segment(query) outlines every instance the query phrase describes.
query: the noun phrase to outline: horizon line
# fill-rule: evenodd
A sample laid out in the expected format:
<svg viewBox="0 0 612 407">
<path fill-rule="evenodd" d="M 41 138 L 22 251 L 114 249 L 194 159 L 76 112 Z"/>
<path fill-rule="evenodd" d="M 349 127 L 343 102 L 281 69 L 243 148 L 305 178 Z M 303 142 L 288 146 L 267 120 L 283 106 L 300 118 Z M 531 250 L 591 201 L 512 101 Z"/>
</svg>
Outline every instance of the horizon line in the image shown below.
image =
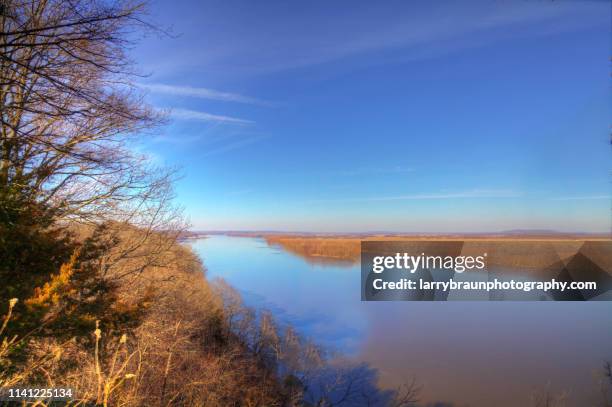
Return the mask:
<svg viewBox="0 0 612 407">
<path fill-rule="evenodd" d="M 457 235 L 512 235 L 516 236 L 525 235 L 565 235 L 601 236 L 604 235 L 612 238 L 612 231 L 587 232 L 583 231 L 572 231 L 568 232 L 545 229 L 515 229 L 495 231 L 485 231 L 467 232 L 463 231 L 445 232 L 407 231 L 371 230 L 351 232 L 335 231 L 331 232 L 317 231 L 289 230 L 267 229 L 187 229 L 185 233 L 206 234 L 219 234 L 238 233 L 261 234 L 277 233 L 303 235 L 368 235 L 377 234 L 400 235 L 436 235 L 440 236 Z"/>
</svg>

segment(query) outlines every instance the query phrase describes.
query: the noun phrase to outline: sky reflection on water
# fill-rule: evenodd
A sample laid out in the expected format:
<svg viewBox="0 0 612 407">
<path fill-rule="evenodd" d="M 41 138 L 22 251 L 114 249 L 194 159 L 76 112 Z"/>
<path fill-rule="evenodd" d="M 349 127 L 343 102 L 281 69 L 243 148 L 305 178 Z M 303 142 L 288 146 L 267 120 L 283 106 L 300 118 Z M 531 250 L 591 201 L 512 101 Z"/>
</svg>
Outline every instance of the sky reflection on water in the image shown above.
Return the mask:
<svg viewBox="0 0 612 407">
<path fill-rule="evenodd" d="M 427 401 L 437 400 L 452 401 L 458 405 L 507 407 L 527 404 L 533 392 L 549 387 L 553 391 L 567 391 L 569 406 L 585 406 L 597 391 L 594 378 L 606 360 L 612 359 L 612 302 L 360 302 L 360 272 L 358 267 L 310 262 L 274 247 L 268 247 L 263 239 L 220 236 L 213 236 L 191 243 L 204 262 L 209 278 L 222 277 L 240 291 L 247 305 L 271 310 L 281 323 L 293 325 L 303 335 L 322 345 L 335 349 L 370 364 L 379 370 L 382 385 L 395 386 L 414 377 L 423 385 L 422 398 Z"/>
</svg>

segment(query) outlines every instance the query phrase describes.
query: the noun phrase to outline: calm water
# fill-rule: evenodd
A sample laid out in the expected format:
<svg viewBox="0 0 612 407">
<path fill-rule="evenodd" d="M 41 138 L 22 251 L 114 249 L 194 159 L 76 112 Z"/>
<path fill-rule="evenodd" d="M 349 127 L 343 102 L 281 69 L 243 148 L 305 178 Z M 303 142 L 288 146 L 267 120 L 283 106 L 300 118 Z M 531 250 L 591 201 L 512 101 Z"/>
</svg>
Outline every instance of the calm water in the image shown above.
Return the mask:
<svg viewBox="0 0 612 407">
<path fill-rule="evenodd" d="M 270 310 L 281 323 L 290 323 L 303 335 L 322 345 L 338 350 L 379 370 L 382 386 L 395 386 L 414 377 L 423 386 L 422 401 L 448 401 L 456 405 L 513 407 L 530 405 L 534 392 L 548 388 L 555 393 L 566 392 L 568 406 L 593 406 L 599 394 L 595 378 L 601 370 L 605 360 L 612 360 L 612 302 L 360 302 L 360 272 L 357 266 L 312 263 L 275 247 L 268 247 L 263 239 L 214 236 L 191 243 L 208 268 L 208 278 L 222 277 L 240 291 L 247 305 Z"/>
</svg>

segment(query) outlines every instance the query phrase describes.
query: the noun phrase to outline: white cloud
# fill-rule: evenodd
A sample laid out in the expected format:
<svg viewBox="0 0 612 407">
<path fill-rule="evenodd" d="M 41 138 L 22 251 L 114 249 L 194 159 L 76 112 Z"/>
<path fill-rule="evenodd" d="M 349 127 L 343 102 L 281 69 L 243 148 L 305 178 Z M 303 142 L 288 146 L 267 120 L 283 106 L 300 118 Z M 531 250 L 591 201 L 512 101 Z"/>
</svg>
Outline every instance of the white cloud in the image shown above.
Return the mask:
<svg viewBox="0 0 612 407">
<path fill-rule="evenodd" d="M 155 52 L 147 56 L 143 63 L 146 68 L 164 76 L 206 72 L 209 79 L 215 76 L 223 79 L 273 73 L 285 70 L 322 64 L 362 55 L 359 64 L 382 64 L 390 57 L 405 60 L 416 60 L 440 56 L 459 50 L 493 44 L 501 46 L 500 41 L 512 38 L 532 38 L 557 32 L 565 32 L 609 26 L 609 3 L 604 1 L 472 1 L 468 2 L 428 2 L 428 7 L 412 6 L 413 2 L 403 2 L 404 6 L 382 7 L 376 2 L 367 2 L 359 7 L 330 7 L 322 16 L 316 7 L 304 7 L 304 13 L 290 13 L 282 18 L 275 18 L 274 4 L 261 4 L 262 18 L 249 18 L 248 14 L 236 20 L 231 7 L 217 9 L 190 7 L 180 8 L 182 38 L 180 42 L 155 40 Z M 349 71 L 355 68 L 354 63 L 342 61 L 338 68 Z M 394 50 L 402 51 L 373 57 L 367 53 Z M 202 38 L 215 38 L 215 41 L 202 41 Z M 227 21 L 220 27 L 215 21 Z M 160 59 L 160 53 L 166 56 Z"/>
<path fill-rule="evenodd" d="M 180 86 L 157 83 L 150 84 L 140 84 L 140 86 L 149 90 L 154 93 L 166 94 L 180 96 L 186 96 L 219 101 L 232 102 L 265 106 L 271 106 L 270 102 L 265 101 L 239 94 L 219 91 L 207 88 L 188 86 Z"/>
<path fill-rule="evenodd" d="M 367 175 L 390 174 L 396 174 L 412 172 L 415 171 L 411 168 L 399 166 L 394 167 L 384 168 L 360 168 L 348 169 L 336 172 L 336 174 L 346 176 L 358 176 Z"/>
<path fill-rule="evenodd" d="M 191 120 L 220 123 L 235 124 L 246 125 L 255 123 L 253 121 L 229 116 L 219 115 L 204 112 L 185 109 L 180 109 L 170 109 L 171 116 L 178 119 Z"/>
<path fill-rule="evenodd" d="M 390 196 L 358 197 L 342 199 L 321 200 L 311 201 L 312 202 L 370 202 L 393 201 L 427 200 L 440 200 L 453 199 L 476 198 L 511 198 L 520 196 L 520 194 L 511 190 L 497 190 L 476 189 L 472 190 L 454 192 L 413 194 Z"/>
<path fill-rule="evenodd" d="M 257 137 L 252 137 L 244 139 L 236 140 L 232 142 L 210 149 L 206 150 L 202 157 L 206 157 L 223 153 L 245 147 L 245 146 L 253 144 L 267 138 L 267 136 L 255 136 Z"/>
<path fill-rule="evenodd" d="M 552 198 L 552 200 L 559 201 L 564 201 L 585 200 L 611 200 L 612 196 L 608 195 L 591 195 L 589 196 L 574 196 L 562 197 Z"/>
</svg>

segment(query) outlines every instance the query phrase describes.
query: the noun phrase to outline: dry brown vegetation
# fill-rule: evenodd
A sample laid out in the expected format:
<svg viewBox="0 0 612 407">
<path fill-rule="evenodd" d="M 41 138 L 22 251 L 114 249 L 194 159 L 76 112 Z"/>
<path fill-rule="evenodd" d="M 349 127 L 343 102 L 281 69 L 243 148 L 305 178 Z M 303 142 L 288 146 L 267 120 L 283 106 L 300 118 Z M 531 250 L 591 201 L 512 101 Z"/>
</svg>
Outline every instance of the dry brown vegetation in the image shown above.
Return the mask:
<svg viewBox="0 0 612 407">
<path fill-rule="evenodd" d="M 408 236 L 369 235 L 359 236 L 307 236 L 285 235 L 268 235 L 264 237 L 269 245 L 277 245 L 290 252 L 309 260 L 315 259 L 342 260 L 357 264 L 361 258 L 361 241 L 382 241 L 391 243 L 398 242 L 404 250 L 412 244 L 415 248 L 415 252 L 419 252 L 427 242 L 464 242 L 462 251 L 463 255 L 478 255 L 484 252 L 494 253 L 492 266 L 497 266 L 535 268 L 545 266 L 558 259 L 566 260 L 572 257 L 586 241 L 584 237 L 572 236 L 555 236 L 551 237 L 525 236 L 499 236 L 495 237 L 487 236 Z M 602 236 L 596 236 L 587 240 L 592 241 L 610 242 L 610 239 Z M 606 265 L 611 266 L 603 257 L 599 256 Z"/>
<path fill-rule="evenodd" d="M 3 328 L 3 346 L 0 358 L 4 368 L 0 378 L 0 386 L 28 383 L 44 386 L 68 386 L 76 389 L 77 403 L 94 403 L 102 405 L 218 405 L 281 405 L 282 395 L 274 373 L 265 366 L 249 348 L 228 329 L 222 299 L 207 282 L 198 259 L 188 248 L 169 242 L 163 256 L 157 252 L 155 265 L 149 265 L 134 278 L 122 278 L 118 288 L 119 302 L 125 306 L 147 297 L 146 310 L 137 327 L 120 332 L 98 323 L 84 342 L 76 337 L 61 339 L 52 337 L 32 339 L 7 334 Z M 28 350 L 25 361 L 13 361 L 10 355 L 27 340 Z M 122 273 L 139 263 L 151 263 L 151 258 L 132 261 L 129 268 L 123 265 L 114 268 L 113 273 Z M 5 328 L 11 324 L 7 316 Z"/>
<path fill-rule="evenodd" d="M 198 257 L 187 247 L 174 242 L 172 238 L 159 236 L 139 247 L 145 254 L 149 245 L 155 264 L 144 254 L 126 263 L 114 263 L 109 275 L 119 275 L 116 303 L 123 307 L 138 303 L 145 309 L 135 325 L 123 325 L 123 330 L 94 321 L 92 328 L 84 337 L 36 337 L 8 335 L 6 329 L 13 321 L 12 311 L 19 299 L 12 300 L 0 332 L 0 365 L 5 366 L 0 375 L 0 387 L 26 383 L 46 387 L 73 387 L 76 397 L 69 405 L 93 404 L 107 406 L 287 406 L 379 405 L 408 406 L 417 400 L 418 387 L 413 383 L 397 391 L 384 391 L 378 388 L 376 372 L 366 366 L 333 358 L 313 343 L 302 338 L 290 326 L 280 327 L 269 312 L 258 312 L 243 305 L 240 295 L 222 280 L 208 282 Z M 146 232 L 122 226 L 116 234 L 123 236 L 112 252 L 114 256 L 132 247 L 132 239 Z M 22 345 L 27 346 L 26 360 L 16 360 L 12 357 Z M 54 282 L 58 295 L 64 295 Z M 33 405 L 47 405 L 43 401 Z M 73 264 L 63 268 L 69 270 Z"/>
<path fill-rule="evenodd" d="M 274 236 L 266 236 L 266 240 L 269 245 L 279 245 L 285 250 L 303 257 L 307 259 L 310 258 L 324 258 L 357 262 L 360 257 L 360 245 L 361 239 L 353 238 L 319 237 Z"/>
</svg>

